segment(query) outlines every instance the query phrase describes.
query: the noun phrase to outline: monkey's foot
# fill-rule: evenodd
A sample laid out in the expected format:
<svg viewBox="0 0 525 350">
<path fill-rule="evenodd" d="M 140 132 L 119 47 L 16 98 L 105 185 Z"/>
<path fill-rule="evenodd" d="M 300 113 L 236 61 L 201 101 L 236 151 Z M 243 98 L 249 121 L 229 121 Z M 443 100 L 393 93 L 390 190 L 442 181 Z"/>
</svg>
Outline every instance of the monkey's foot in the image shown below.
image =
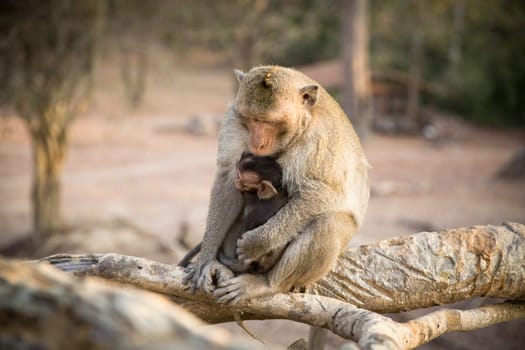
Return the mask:
<svg viewBox="0 0 525 350">
<path fill-rule="evenodd" d="M 212 294 L 219 282 L 231 279 L 234 273 L 218 261 L 215 260 L 207 263 L 201 263 L 191 264 L 184 270 L 187 274 L 183 279 L 183 284 L 189 285 L 188 287 L 190 292 L 194 293 L 196 289 L 203 290 L 205 293 Z"/>
<path fill-rule="evenodd" d="M 215 297 L 219 303 L 235 303 L 256 297 L 274 293 L 270 287 L 264 275 L 243 274 L 225 281 L 219 281 L 218 287 L 214 292 Z"/>
</svg>

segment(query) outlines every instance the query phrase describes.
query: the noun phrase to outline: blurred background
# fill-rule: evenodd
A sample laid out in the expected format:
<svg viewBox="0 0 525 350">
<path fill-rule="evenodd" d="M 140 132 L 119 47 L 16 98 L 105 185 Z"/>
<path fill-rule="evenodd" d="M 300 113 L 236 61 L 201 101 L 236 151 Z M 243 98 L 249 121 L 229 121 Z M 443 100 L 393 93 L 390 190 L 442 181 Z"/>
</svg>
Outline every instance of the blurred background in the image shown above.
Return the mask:
<svg viewBox="0 0 525 350">
<path fill-rule="evenodd" d="M 525 2 L 518 0 L 326 0 L 234 0 L 230 1 L 138 0 L 4 0 L 0 2 L 0 255 L 34 257 L 60 252 L 118 252 L 173 263 L 202 238 L 215 163 L 218 128 L 236 88 L 232 68 L 248 69 L 258 64 L 277 64 L 295 67 L 320 82 L 342 105 L 361 137 L 371 165 L 372 194 L 365 224 L 350 244 L 358 245 L 403 234 L 480 224 L 498 224 L 507 220 L 525 223 L 525 63 Z M 479 331 L 441 337 L 425 349 L 518 349 L 525 340 L 524 322 L 517 321 Z M 283 321 L 247 322 L 258 336 L 270 342 L 288 345 L 308 332 L 305 326 Z M 332 335 L 328 346 L 335 348 L 344 342 Z M 243 332 L 227 325 L 233 332 Z"/>
</svg>

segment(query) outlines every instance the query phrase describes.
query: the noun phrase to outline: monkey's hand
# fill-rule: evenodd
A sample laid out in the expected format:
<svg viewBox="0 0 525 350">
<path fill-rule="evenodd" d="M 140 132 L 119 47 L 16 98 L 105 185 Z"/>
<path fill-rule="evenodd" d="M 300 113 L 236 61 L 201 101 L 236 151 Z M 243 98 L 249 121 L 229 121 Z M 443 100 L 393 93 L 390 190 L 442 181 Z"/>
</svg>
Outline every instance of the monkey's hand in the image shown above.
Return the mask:
<svg viewBox="0 0 525 350">
<path fill-rule="evenodd" d="M 209 294 L 213 293 L 217 285 L 221 281 L 231 279 L 234 275 L 232 271 L 218 261 L 216 260 L 209 261 L 197 260 L 196 262 L 191 264 L 185 269 L 186 275 L 183 280 L 183 284 L 188 285 L 190 293 L 195 293 L 196 289 L 200 289 Z"/>
<path fill-rule="evenodd" d="M 239 260 L 248 263 L 259 260 L 262 257 L 275 250 L 283 248 L 287 242 L 280 242 L 275 235 L 271 235 L 264 231 L 264 224 L 252 230 L 245 232 L 237 242 L 237 247 L 236 252 Z"/>
</svg>

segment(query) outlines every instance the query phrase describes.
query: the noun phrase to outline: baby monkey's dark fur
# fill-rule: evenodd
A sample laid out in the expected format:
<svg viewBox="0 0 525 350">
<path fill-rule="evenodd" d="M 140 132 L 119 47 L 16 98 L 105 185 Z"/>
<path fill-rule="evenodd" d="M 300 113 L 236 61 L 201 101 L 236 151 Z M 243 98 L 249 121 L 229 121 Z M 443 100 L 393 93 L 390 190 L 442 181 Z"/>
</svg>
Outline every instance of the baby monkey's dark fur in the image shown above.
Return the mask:
<svg viewBox="0 0 525 350">
<path fill-rule="evenodd" d="M 229 234 L 219 250 L 218 260 L 235 273 L 245 272 L 258 274 L 265 273 L 270 270 L 281 256 L 284 249 L 267 254 L 256 261 L 238 261 L 235 253 L 237 240 L 241 238 L 242 234 L 263 224 L 288 202 L 288 193 L 282 182 L 282 170 L 274 157 L 266 156 L 256 156 L 248 152 L 244 152 L 237 165 L 238 174 L 234 185 L 243 195 L 245 205 L 239 225 L 233 227 L 233 234 Z M 194 248 L 177 264 L 184 267 L 188 265 L 193 257 L 199 253 L 201 248 L 201 242 Z"/>
</svg>

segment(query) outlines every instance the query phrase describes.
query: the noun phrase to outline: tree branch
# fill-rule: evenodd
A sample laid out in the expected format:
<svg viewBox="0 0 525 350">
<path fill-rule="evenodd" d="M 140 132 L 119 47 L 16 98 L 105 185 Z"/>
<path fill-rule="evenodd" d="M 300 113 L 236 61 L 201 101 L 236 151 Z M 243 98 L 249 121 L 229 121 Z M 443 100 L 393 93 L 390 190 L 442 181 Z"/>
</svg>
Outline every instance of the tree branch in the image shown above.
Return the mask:
<svg viewBox="0 0 525 350">
<path fill-rule="evenodd" d="M 350 249 L 344 254 L 332 272 L 313 287 L 314 292 L 341 300 L 381 313 L 398 312 L 462 301 L 477 296 L 500 298 L 512 300 L 525 299 L 525 226 L 517 223 L 505 223 L 499 226 L 488 225 L 444 230 L 440 232 L 426 232 L 400 237 Z"/>
<path fill-rule="evenodd" d="M 132 288 L 125 288 L 94 278 L 76 279 L 45 264 L 30 264 L 0 259 L 0 349 L 159 349 L 263 349 L 262 345 L 250 339 L 235 339 L 222 330 L 204 327 L 204 323 L 164 297 L 148 292 Z"/>
<path fill-rule="evenodd" d="M 410 321 L 403 325 L 408 331 L 409 337 L 404 338 L 404 348 L 412 348 L 425 343 L 447 332 L 473 330 L 493 325 L 499 323 L 525 317 L 525 303 L 512 302 L 484 306 L 471 310 L 456 310 L 446 309 L 437 311 Z"/>
<path fill-rule="evenodd" d="M 134 286 L 170 296 L 174 301 L 210 323 L 233 321 L 235 313 L 243 319 L 262 319 L 283 318 L 329 329 L 344 338 L 358 341 L 361 348 L 369 348 L 373 345 L 388 349 L 409 349 L 424 343 L 446 332 L 479 328 L 508 320 L 525 317 L 525 303 L 506 303 L 492 305 L 469 311 L 453 310 L 441 310 L 405 323 L 398 323 L 376 313 L 397 312 L 461 301 L 477 296 L 495 297 L 511 300 L 525 300 L 525 225 L 504 222 L 501 226 L 478 226 L 405 236 L 349 249 L 341 258 L 331 273 L 312 287 L 311 294 L 292 293 L 257 299 L 244 304 L 225 306 L 216 303 L 212 297 L 204 294 L 189 294 L 181 283 L 183 272 L 181 268 L 140 258 L 114 254 L 72 256 L 68 255 L 57 255 L 42 259 L 63 270 L 80 275 L 91 275 Z"/>
</svg>

